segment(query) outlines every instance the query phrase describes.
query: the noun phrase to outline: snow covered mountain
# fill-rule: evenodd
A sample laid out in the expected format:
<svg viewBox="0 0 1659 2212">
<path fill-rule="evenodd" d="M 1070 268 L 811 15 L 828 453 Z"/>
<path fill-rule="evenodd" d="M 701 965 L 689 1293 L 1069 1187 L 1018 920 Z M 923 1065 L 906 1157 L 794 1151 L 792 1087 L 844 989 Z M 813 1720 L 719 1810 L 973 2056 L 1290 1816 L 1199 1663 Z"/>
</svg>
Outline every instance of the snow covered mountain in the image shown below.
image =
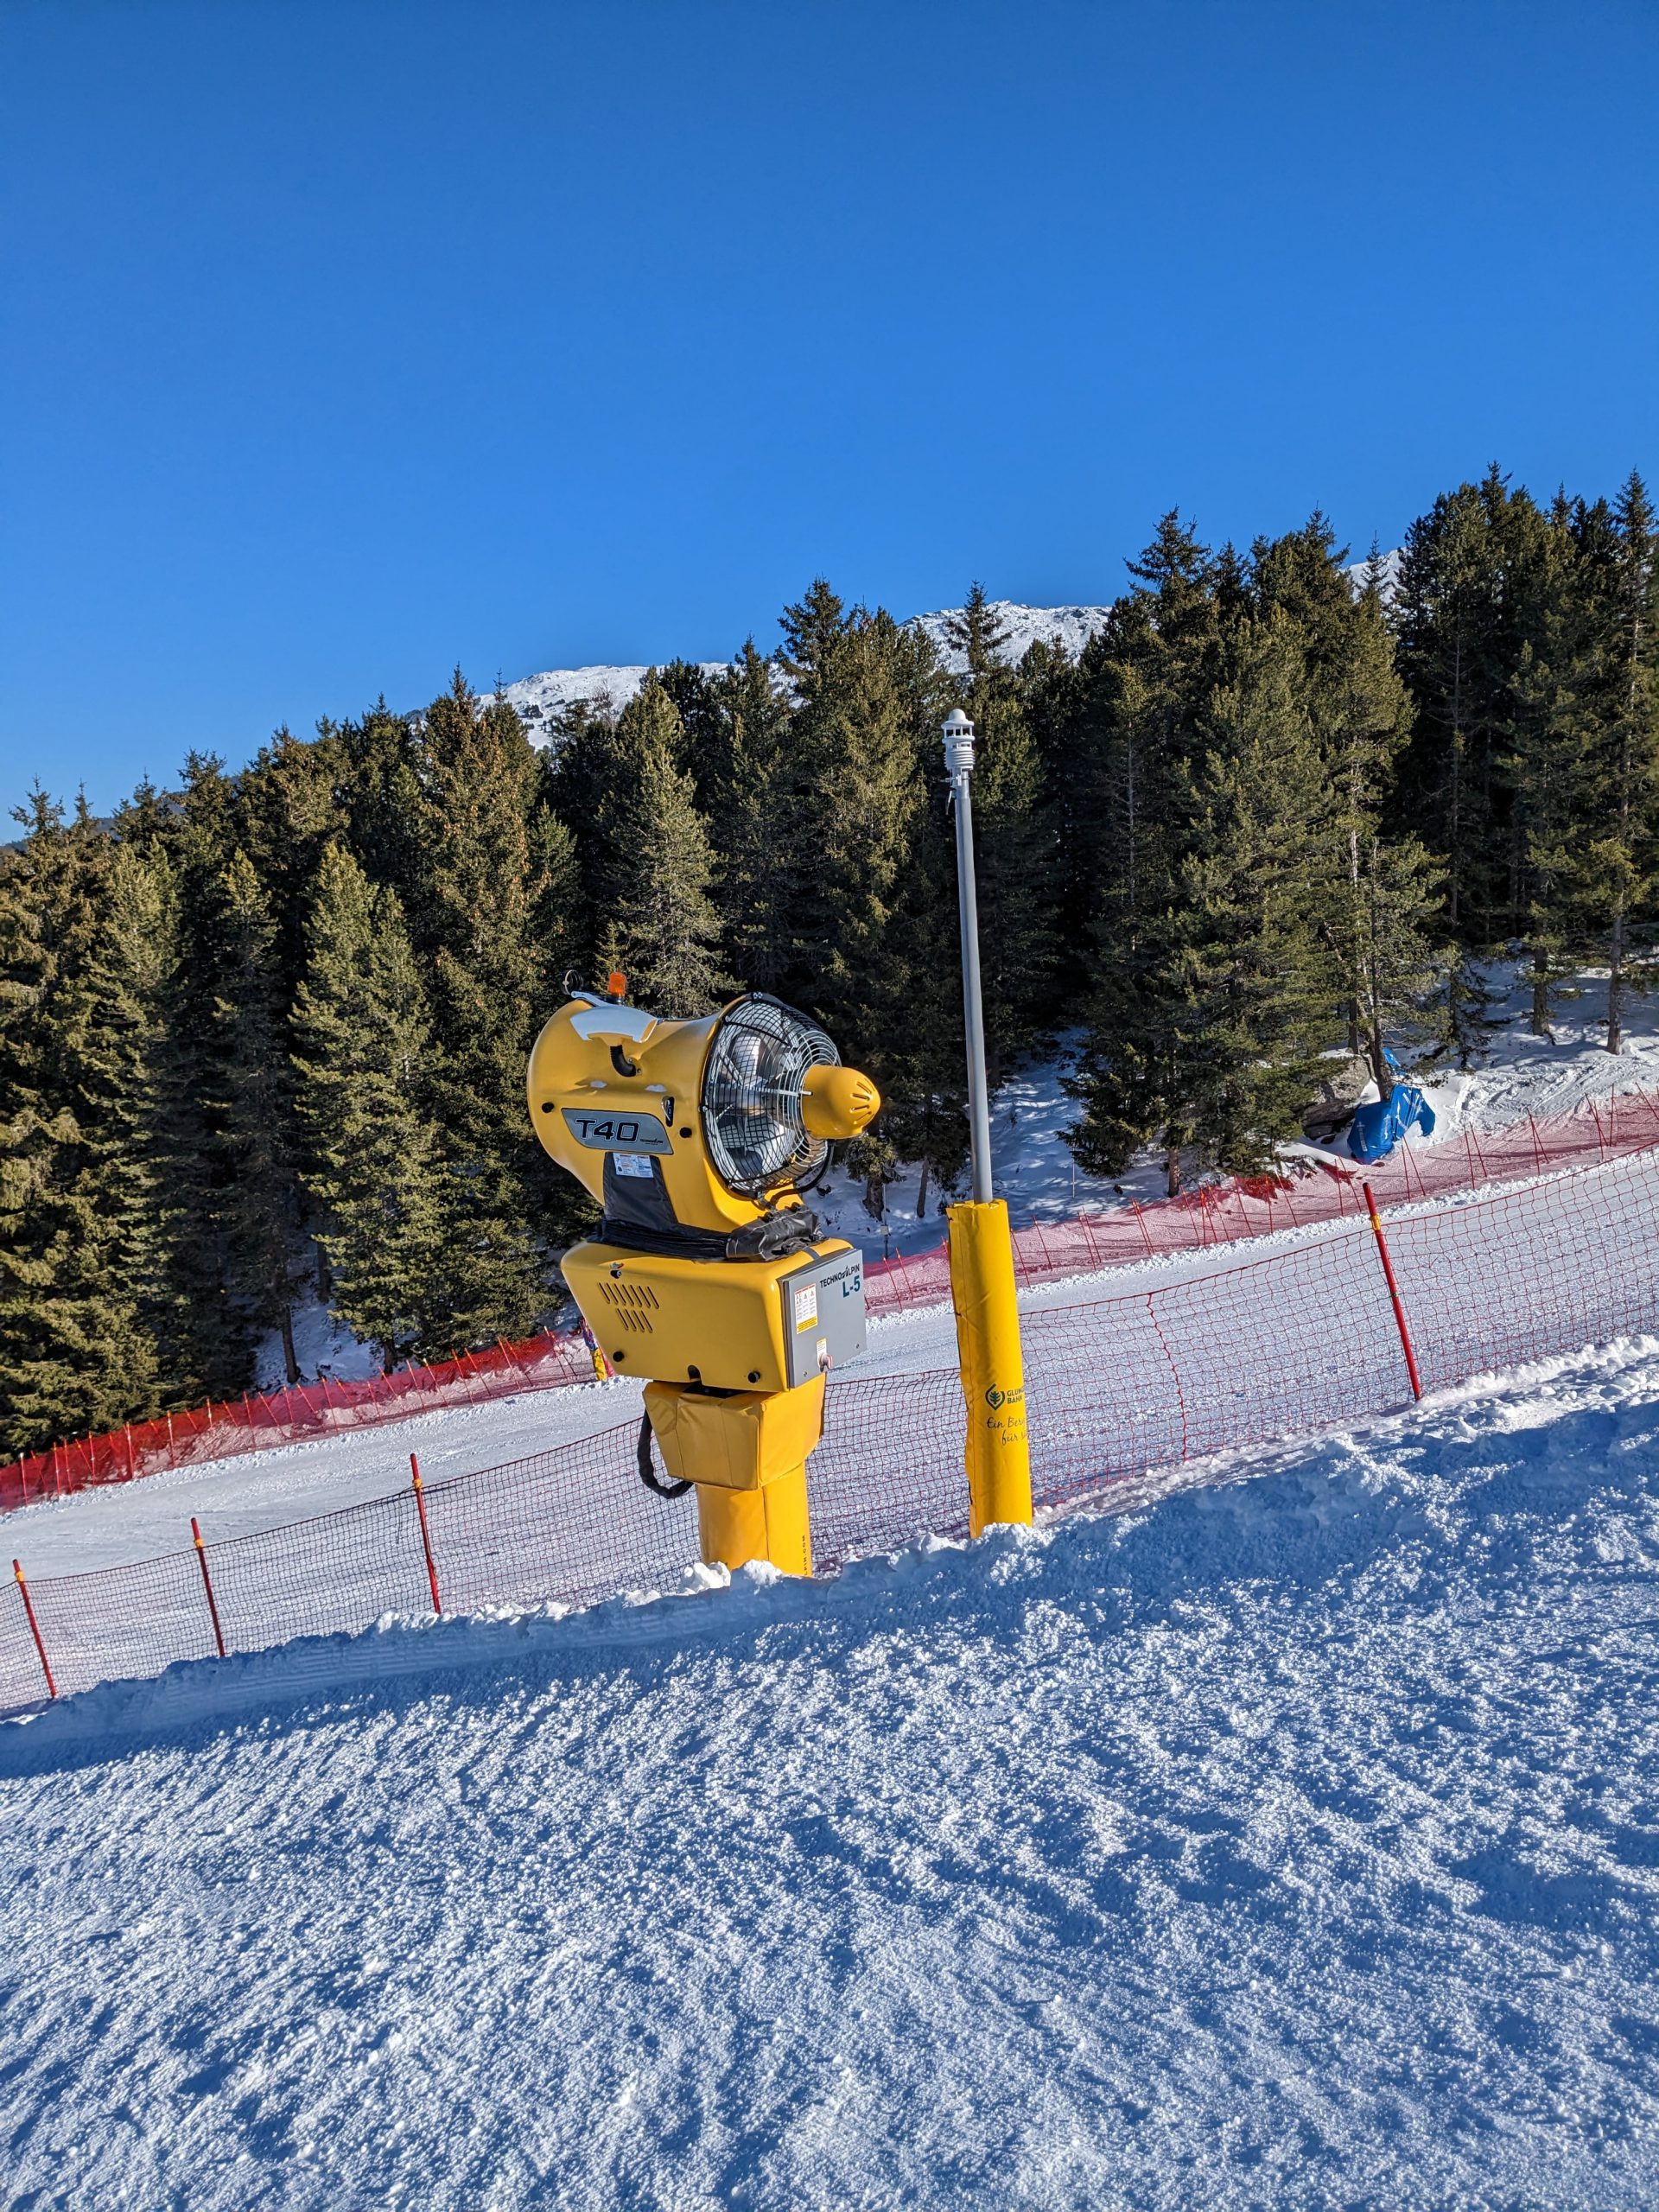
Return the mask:
<svg viewBox="0 0 1659 2212">
<path fill-rule="evenodd" d="M 568 706 L 580 701 L 607 704 L 615 709 L 625 706 L 637 693 L 649 671 L 649 664 L 625 665 L 600 664 L 572 670 L 550 670 L 505 687 L 505 696 L 528 726 L 532 739 Z M 718 675 L 725 663 L 702 664 L 705 675 Z"/>
<path fill-rule="evenodd" d="M 532 735 L 576 701 L 606 702 L 619 709 L 634 696 L 648 672 L 648 665 L 601 665 L 545 671 L 506 687 L 506 696 L 529 726 Z M 994 602 L 992 610 L 1007 632 L 1004 657 L 1016 663 L 1034 641 L 1058 642 L 1074 657 L 1104 623 L 1109 610 L 1104 607 L 1034 607 L 1007 601 Z M 912 621 L 934 641 L 946 666 L 957 673 L 965 668 L 965 657 L 949 642 L 948 625 L 961 610 L 945 609 L 915 616 Z M 701 663 L 705 675 L 719 674 L 726 663 Z"/>
<path fill-rule="evenodd" d="M 505 696 L 528 725 L 533 737 L 568 706 L 578 701 L 604 702 L 619 709 L 635 696 L 648 672 L 648 664 L 603 664 L 540 672 L 506 687 Z M 1105 622 L 1110 609 L 1105 606 L 1035 607 L 1009 601 L 993 601 L 992 611 L 1006 632 L 1004 657 L 1017 663 L 1034 642 L 1058 643 L 1074 658 Z M 962 610 L 946 609 L 915 615 L 911 621 L 933 640 L 946 666 L 959 674 L 965 667 L 965 657 L 949 640 L 948 626 Z M 1397 575 L 1398 552 L 1386 556 L 1388 590 Z M 705 675 L 718 674 L 725 663 L 701 663 Z M 1348 570 L 1357 586 L 1365 564 L 1355 563 Z"/>
</svg>

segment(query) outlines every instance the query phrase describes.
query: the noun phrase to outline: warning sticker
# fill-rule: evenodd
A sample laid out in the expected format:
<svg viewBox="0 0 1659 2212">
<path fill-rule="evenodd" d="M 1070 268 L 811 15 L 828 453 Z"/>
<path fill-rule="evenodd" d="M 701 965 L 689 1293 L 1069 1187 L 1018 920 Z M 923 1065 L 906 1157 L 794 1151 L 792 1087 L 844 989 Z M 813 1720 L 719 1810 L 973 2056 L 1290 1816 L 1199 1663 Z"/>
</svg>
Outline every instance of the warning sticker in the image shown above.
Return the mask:
<svg viewBox="0 0 1659 2212">
<path fill-rule="evenodd" d="M 815 1283 L 794 1291 L 794 1325 L 797 1331 L 801 1332 L 817 1325 L 818 1316 L 817 1287 Z"/>
<path fill-rule="evenodd" d="M 612 1154 L 611 1158 L 618 1176 L 650 1179 L 653 1177 L 653 1166 L 652 1156 L 647 1154 L 619 1152 Z"/>
</svg>

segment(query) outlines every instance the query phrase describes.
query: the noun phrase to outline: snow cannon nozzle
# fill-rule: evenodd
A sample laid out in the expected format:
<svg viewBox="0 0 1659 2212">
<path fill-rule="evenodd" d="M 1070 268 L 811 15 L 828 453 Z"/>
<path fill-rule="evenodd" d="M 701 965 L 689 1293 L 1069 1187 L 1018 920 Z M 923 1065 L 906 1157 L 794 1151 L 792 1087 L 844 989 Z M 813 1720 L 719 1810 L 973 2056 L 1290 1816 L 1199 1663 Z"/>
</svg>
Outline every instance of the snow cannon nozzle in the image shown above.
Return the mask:
<svg viewBox="0 0 1659 2212">
<path fill-rule="evenodd" d="M 809 1067 L 802 1079 L 802 1120 L 809 1134 L 828 1141 L 846 1141 L 860 1134 L 880 1109 L 880 1096 L 874 1083 L 860 1071 L 836 1064 Z"/>
</svg>

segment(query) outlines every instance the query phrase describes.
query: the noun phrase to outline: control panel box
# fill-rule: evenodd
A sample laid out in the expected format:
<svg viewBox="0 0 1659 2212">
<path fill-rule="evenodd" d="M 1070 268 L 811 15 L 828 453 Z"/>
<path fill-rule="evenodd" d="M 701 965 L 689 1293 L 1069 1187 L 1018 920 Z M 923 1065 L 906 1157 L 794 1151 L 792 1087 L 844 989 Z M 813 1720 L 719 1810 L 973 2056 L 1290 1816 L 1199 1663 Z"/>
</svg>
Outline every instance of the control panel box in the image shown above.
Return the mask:
<svg viewBox="0 0 1659 2212">
<path fill-rule="evenodd" d="M 787 1383 L 791 1388 L 832 1367 L 838 1368 L 863 1351 L 867 1341 L 862 1255 L 855 1249 L 844 1248 L 826 1256 L 810 1258 L 780 1281 Z"/>
</svg>

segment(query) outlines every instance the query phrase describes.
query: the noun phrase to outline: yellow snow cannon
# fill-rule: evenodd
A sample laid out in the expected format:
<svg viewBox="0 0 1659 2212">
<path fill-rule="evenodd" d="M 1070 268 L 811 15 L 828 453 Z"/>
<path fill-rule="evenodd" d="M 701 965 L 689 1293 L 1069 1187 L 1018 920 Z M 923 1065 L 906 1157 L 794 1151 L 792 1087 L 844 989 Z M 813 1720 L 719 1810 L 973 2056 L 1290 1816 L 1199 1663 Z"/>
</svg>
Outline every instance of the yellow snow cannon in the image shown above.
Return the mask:
<svg viewBox="0 0 1659 2212">
<path fill-rule="evenodd" d="M 733 1567 L 761 1558 L 791 1573 L 811 1572 L 804 1462 L 821 1437 L 825 1373 L 864 1349 L 863 1260 L 850 1243 L 825 1236 L 801 1194 L 825 1166 L 830 1143 L 856 1135 L 879 1111 L 880 1096 L 868 1077 L 842 1065 L 832 1040 L 804 1015 L 766 994 L 748 994 L 701 1020 L 665 1020 L 626 1002 L 626 978 L 613 974 L 604 994 L 578 992 L 545 1024 L 531 1052 L 527 1084 L 530 1118 L 546 1152 L 588 1190 L 604 1210 L 598 1236 L 569 1250 L 563 1274 L 594 1338 L 617 1372 L 646 1380 L 641 1478 L 665 1496 L 696 1487 L 702 1557 Z M 653 1436 L 672 1481 L 662 1484 L 651 1465 Z"/>
</svg>

